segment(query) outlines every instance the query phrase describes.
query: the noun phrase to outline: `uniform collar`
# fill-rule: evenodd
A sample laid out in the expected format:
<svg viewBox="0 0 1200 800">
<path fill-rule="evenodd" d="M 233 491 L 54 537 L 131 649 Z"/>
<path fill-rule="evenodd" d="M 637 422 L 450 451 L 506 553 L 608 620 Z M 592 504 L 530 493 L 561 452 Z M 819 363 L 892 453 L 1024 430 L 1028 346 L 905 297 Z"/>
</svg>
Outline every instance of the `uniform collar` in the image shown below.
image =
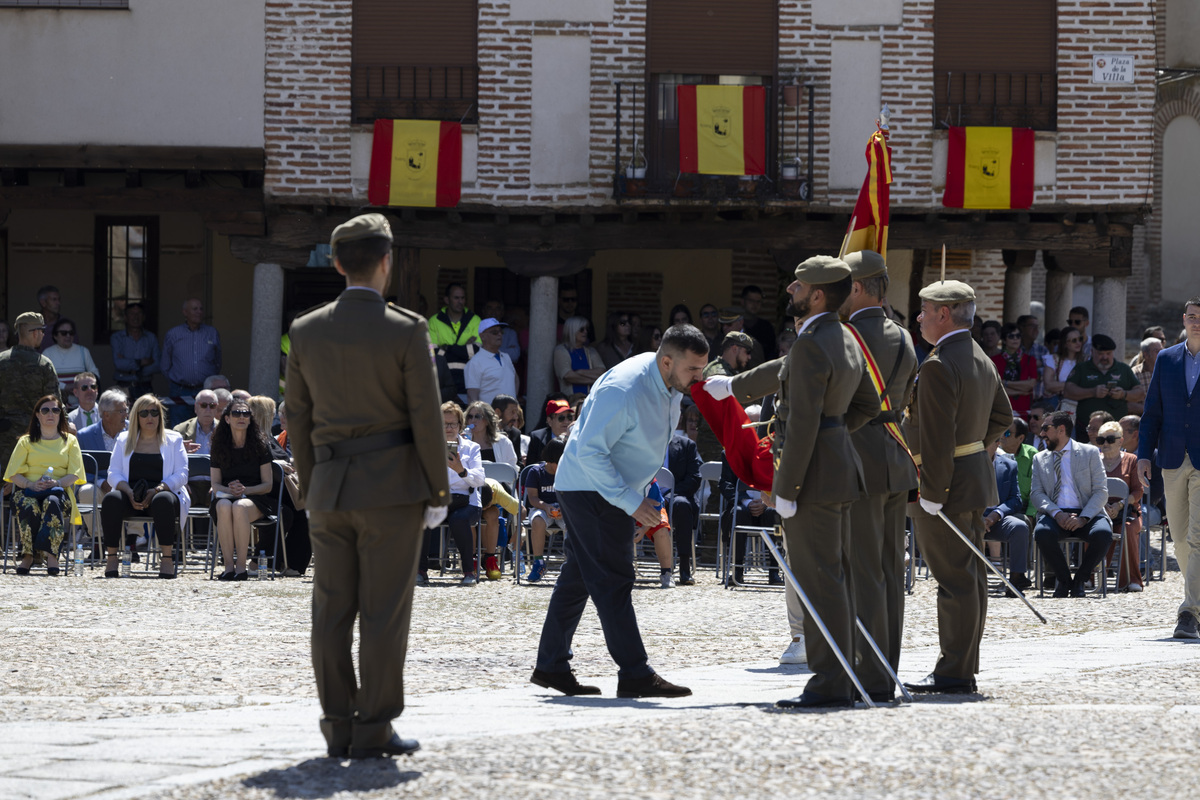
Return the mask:
<svg viewBox="0 0 1200 800">
<path fill-rule="evenodd" d="M 869 306 L 858 310 L 850 315 L 849 320 L 852 321 L 856 318 L 862 316 L 886 316 L 881 306 Z"/>
<path fill-rule="evenodd" d="M 935 347 L 939 346 L 948 339 L 959 334 L 966 334 L 969 336 L 970 332 L 969 329 L 964 328 L 960 328 L 945 334 L 935 343 Z"/>
<path fill-rule="evenodd" d="M 798 332 L 798 335 L 802 334 L 811 326 L 819 320 L 828 315 L 831 312 L 823 312 L 812 316 L 805 320 Z"/>
</svg>

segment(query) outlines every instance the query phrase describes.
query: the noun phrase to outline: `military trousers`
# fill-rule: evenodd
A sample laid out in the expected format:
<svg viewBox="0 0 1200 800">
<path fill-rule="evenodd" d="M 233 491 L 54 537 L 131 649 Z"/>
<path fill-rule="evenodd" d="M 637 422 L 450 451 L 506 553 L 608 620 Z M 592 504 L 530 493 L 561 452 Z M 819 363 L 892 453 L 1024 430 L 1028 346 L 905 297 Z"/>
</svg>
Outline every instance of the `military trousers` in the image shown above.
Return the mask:
<svg viewBox="0 0 1200 800">
<path fill-rule="evenodd" d="M 850 551 L 855 608 L 859 619 L 887 658 L 893 670 L 898 670 L 901 645 L 905 596 L 905 531 L 907 491 L 867 495 L 851 507 Z M 859 679 L 869 694 L 884 694 L 894 691 L 893 681 L 860 633 L 856 633 L 857 648 L 862 660 L 856 668 Z"/>
<path fill-rule="evenodd" d="M 404 709 L 403 678 L 418 557 L 423 537 L 423 503 L 352 511 L 309 511 L 310 535 L 315 561 L 313 596 L 312 659 L 322 711 L 321 728 L 330 748 L 372 748 L 386 743 L 393 733 L 391 723 Z M 356 617 L 360 632 L 359 671 L 361 682 L 356 681 L 351 649 Z"/>
<path fill-rule="evenodd" d="M 918 504 L 910 504 L 909 510 L 914 519 L 917 546 L 938 585 L 937 603 L 940 655 L 933 672 L 940 676 L 959 679 L 972 679 L 979 671 L 979 650 L 983 632 L 987 606 L 987 568 L 979 558 L 940 518 L 925 513 Z M 951 521 L 982 551 L 984 541 L 983 508 L 947 514 Z"/>
<path fill-rule="evenodd" d="M 850 664 L 855 662 L 855 614 L 849 550 L 850 532 L 850 503 L 800 503 L 794 516 L 783 521 L 789 565 L 799 584 Z M 854 696 L 853 684 L 811 616 L 807 613 L 804 617 L 805 646 L 808 666 L 813 675 L 804 690 L 829 699 L 850 699 Z"/>
</svg>

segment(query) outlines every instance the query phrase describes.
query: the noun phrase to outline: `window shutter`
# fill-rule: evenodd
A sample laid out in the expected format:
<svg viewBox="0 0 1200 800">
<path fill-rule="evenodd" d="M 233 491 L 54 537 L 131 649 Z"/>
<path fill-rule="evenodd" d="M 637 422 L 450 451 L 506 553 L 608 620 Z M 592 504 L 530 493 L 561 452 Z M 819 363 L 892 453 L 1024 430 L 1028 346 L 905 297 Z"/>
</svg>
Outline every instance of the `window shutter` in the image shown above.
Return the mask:
<svg viewBox="0 0 1200 800">
<path fill-rule="evenodd" d="M 477 0 L 353 0 L 352 57 L 355 64 L 363 66 L 381 66 L 401 64 L 412 66 L 475 66 L 477 62 Z"/>
<path fill-rule="evenodd" d="M 647 17 L 647 69 L 652 74 L 668 73 L 771 76 L 775 74 L 778 48 L 777 25 L 777 0 L 740 0 L 736 3 L 725 0 L 648 0 Z"/>
<path fill-rule="evenodd" d="M 934 11 L 934 72 L 1033 73 L 1053 73 L 1056 69 L 1056 0 L 1005 0 L 1001 2 L 982 0 L 935 0 Z"/>
</svg>

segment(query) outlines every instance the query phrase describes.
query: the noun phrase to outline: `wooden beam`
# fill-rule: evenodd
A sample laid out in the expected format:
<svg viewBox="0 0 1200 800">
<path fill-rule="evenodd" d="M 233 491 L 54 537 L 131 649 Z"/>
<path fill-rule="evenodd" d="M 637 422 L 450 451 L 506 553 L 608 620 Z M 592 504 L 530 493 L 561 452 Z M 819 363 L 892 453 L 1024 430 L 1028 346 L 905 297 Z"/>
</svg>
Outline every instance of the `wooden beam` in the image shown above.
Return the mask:
<svg viewBox="0 0 1200 800">
<path fill-rule="evenodd" d="M 182 211 L 207 212 L 249 211 L 265 212 L 262 190 L 207 188 L 188 189 L 176 188 L 126 188 L 122 185 L 107 187 L 36 187 L 32 186 L 0 187 L 0 208 L 48 210 L 82 210 L 139 214 Z"/>
<path fill-rule="evenodd" d="M 265 167 L 264 149 L 260 148 L 76 145 L 19 145 L 0 145 L 0 166 L 24 169 L 65 169 L 69 168 L 117 170 L 135 169 L 180 171 L 187 170 L 232 171 L 263 171 Z"/>
</svg>

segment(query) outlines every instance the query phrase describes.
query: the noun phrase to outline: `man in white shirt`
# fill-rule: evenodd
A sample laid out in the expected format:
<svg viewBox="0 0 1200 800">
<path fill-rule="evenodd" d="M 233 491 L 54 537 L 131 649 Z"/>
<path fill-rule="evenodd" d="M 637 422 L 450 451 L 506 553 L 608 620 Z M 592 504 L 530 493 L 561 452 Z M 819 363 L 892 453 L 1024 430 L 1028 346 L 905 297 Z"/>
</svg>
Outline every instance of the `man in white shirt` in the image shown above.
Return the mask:
<svg viewBox="0 0 1200 800">
<path fill-rule="evenodd" d="M 480 350 L 467 362 L 464 374 L 469 403 L 481 400 L 489 404 L 499 394 L 517 397 L 517 381 L 515 368 L 508 354 L 501 351 L 504 331 L 508 326 L 494 318 L 487 318 L 479 323 Z"/>
<path fill-rule="evenodd" d="M 1111 522 L 1103 509 L 1108 500 L 1107 478 L 1098 447 L 1071 440 L 1074 422 L 1071 413 L 1058 411 L 1044 420 L 1042 432 L 1048 447 L 1033 458 L 1031 498 L 1039 513 L 1034 536 L 1042 557 L 1056 575 L 1055 597 L 1084 597 L 1084 585 L 1107 552 L 1113 536 Z M 1079 538 L 1088 542 L 1073 579 L 1059 541 L 1067 537 Z"/>
</svg>

